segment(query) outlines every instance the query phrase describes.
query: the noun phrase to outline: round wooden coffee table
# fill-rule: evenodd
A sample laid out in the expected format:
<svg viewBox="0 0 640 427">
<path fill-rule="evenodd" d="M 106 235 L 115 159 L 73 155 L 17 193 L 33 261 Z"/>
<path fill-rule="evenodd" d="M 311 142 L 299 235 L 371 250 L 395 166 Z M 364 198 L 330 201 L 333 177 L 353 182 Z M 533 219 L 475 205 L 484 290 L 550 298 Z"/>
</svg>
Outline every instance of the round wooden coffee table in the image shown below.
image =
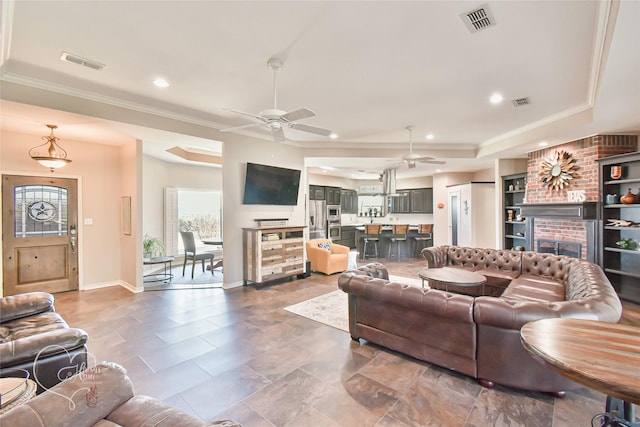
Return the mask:
<svg viewBox="0 0 640 427">
<path fill-rule="evenodd" d="M 466 287 L 482 286 L 482 294 L 484 294 L 484 286 L 486 282 L 486 277 L 481 274 L 458 268 L 446 267 L 440 268 L 432 268 L 420 270 L 418 274 L 422 281 L 422 287 L 424 290 L 424 285 L 425 279 L 429 284 L 429 285 L 437 289 L 441 289 L 443 286 L 445 291 L 449 291 L 449 286 Z"/>
</svg>

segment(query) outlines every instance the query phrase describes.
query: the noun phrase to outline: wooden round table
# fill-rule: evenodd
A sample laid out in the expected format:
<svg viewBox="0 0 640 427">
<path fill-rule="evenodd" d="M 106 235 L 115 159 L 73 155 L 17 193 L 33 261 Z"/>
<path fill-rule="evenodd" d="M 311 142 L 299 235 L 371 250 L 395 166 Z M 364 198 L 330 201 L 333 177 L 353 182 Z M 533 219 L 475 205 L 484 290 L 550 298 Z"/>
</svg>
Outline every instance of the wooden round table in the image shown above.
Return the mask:
<svg viewBox="0 0 640 427">
<path fill-rule="evenodd" d="M 631 326 L 598 321 L 567 318 L 550 318 L 527 323 L 521 330 L 521 340 L 524 347 L 533 357 L 556 372 L 572 380 L 608 395 L 606 407 L 606 413 L 614 412 L 627 423 L 622 425 L 640 426 L 635 420 L 633 404 L 640 405 L 640 328 Z"/>
<path fill-rule="evenodd" d="M 467 287 L 482 286 L 482 294 L 484 294 L 484 285 L 486 282 L 486 277 L 481 274 L 458 268 L 446 267 L 440 268 L 430 268 L 420 270 L 418 274 L 422 281 L 422 287 L 424 290 L 424 280 L 428 281 L 430 285 L 436 288 L 442 286 L 446 292 L 450 286 Z"/>
<path fill-rule="evenodd" d="M 9 377 L 0 378 L 0 394 L 1 398 L 0 407 L 0 414 L 1 414 L 9 410 L 26 402 L 35 396 L 37 387 L 36 383 L 34 381 L 27 378 Z"/>
</svg>

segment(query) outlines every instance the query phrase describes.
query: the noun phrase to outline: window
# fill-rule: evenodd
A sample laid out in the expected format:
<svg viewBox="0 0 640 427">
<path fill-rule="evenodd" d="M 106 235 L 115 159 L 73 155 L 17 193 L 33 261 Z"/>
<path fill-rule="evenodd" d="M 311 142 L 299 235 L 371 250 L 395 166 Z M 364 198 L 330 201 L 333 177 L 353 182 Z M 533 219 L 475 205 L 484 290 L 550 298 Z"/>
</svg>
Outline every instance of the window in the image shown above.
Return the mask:
<svg viewBox="0 0 640 427">
<path fill-rule="evenodd" d="M 40 236 L 61 236 L 67 234 L 68 224 L 67 210 L 68 206 L 67 199 L 67 189 L 58 187 L 43 185 L 26 185 L 15 187 L 14 195 L 15 217 L 15 238 L 22 238 Z"/>
<path fill-rule="evenodd" d="M 202 239 L 222 239 L 222 195 L 220 191 L 165 188 L 165 230 L 167 254 L 177 255 L 183 252 L 182 242 L 179 231 L 193 231 L 196 239 L 196 245 L 200 244 Z"/>
</svg>

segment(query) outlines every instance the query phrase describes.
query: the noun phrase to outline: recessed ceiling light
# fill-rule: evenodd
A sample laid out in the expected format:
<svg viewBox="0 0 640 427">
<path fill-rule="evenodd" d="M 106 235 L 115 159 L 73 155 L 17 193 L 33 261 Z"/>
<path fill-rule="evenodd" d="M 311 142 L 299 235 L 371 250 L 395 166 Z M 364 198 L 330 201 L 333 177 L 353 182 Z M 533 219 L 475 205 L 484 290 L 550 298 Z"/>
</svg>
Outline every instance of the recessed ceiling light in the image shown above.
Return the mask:
<svg viewBox="0 0 640 427">
<path fill-rule="evenodd" d="M 493 93 L 490 98 L 490 102 L 493 104 L 498 104 L 502 102 L 503 101 L 503 97 L 502 95 L 498 93 Z"/>
<path fill-rule="evenodd" d="M 432 140 L 434 139 L 434 135 L 430 133 L 431 134 L 427 134 L 426 137 L 427 140 Z"/>
<path fill-rule="evenodd" d="M 335 167 L 327 166 L 322 166 L 319 168 L 326 172 L 327 171 L 333 171 L 337 169 Z"/>
<path fill-rule="evenodd" d="M 332 139 L 337 139 L 338 137 L 339 136 L 335 133 L 333 132 L 328 136 Z"/>
<path fill-rule="evenodd" d="M 436 172 L 440 172 L 443 170 L 440 169 L 436 169 Z"/>
<path fill-rule="evenodd" d="M 548 146 L 548 142 L 544 141 L 542 141 L 538 143 L 538 146 L 543 147 L 544 147 Z"/>
<path fill-rule="evenodd" d="M 153 82 L 153 84 L 157 87 L 162 88 L 166 88 L 170 86 L 169 82 L 166 79 L 162 78 L 156 78 Z"/>
</svg>

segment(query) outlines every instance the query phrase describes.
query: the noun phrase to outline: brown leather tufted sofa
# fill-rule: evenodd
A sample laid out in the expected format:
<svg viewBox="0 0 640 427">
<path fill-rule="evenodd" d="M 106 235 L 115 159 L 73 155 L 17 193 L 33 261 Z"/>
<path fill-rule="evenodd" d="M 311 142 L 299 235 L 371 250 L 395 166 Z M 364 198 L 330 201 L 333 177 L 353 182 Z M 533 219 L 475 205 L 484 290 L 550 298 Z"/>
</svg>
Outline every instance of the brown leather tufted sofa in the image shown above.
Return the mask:
<svg viewBox="0 0 640 427">
<path fill-rule="evenodd" d="M 593 263 L 568 257 L 542 253 L 439 246 L 422 250 L 430 268 L 446 266 L 471 270 L 485 275 L 491 287 L 490 294 L 495 295 L 498 288 L 503 293 L 499 296 L 472 296 L 390 282 L 385 265 L 373 263 L 342 274 L 339 279 L 339 287 L 349 295 L 349 329 L 353 339 L 361 338 L 420 359 L 472 376 L 488 387 L 498 384 L 526 390 L 550 392 L 562 395 L 564 391 L 576 388 L 576 384 L 553 372 L 534 360 L 521 346 L 519 330 L 529 321 L 553 317 L 571 317 L 612 322 L 618 322 L 622 312 L 621 303 L 615 291 L 601 269 Z"/>
<path fill-rule="evenodd" d="M 43 292 L 32 292 L 0 298 L 0 368 L 3 375 L 12 376 L 16 370 L 27 370 L 31 378 L 37 382 L 39 392 L 52 387 L 64 379 L 84 369 L 87 364 L 87 346 L 88 334 L 84 330 L 70 327 L 60 315 L 55 312 L 53 295 Z"/>
</svg>

